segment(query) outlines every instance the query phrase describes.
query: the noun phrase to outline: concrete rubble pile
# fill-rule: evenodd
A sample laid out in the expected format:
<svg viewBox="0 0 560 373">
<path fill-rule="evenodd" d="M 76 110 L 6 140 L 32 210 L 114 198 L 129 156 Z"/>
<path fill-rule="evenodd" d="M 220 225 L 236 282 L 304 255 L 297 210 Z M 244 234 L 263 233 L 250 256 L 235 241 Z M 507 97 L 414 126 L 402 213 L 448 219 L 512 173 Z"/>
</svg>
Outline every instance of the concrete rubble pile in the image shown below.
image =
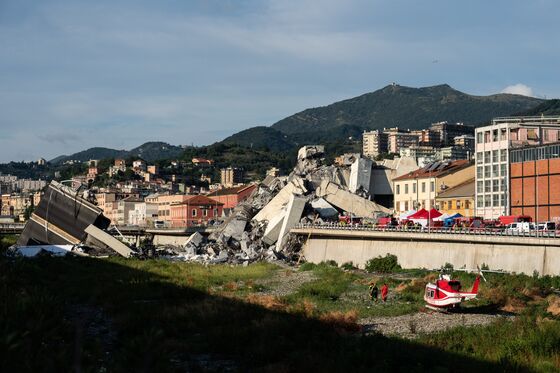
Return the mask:
<svg viewBox="0 0 560 373">
<path fill-rule="evenodd" d="M 298 161 L 292 173 L 286 177 L 266 177 L 250 198 L 238 205 L 228 219 L 205 239 L 196 232 L 184 246 L 176 251 L 176 255 L 169 257 L 173 260 L 186 260 L 213 264 L 220 263 L 247 264 L 254 261 L 265 260 L 269 261 L 282 260 L 293 262 L 299 260 L 303 242 L 303 238 L 290 234 L 290 229 L 301 223 L 320 223 L 328 221 L 338 221 L 339 215 L 343 214 L 364 218 L 372 218 L 391 213 L 388 209 L 372 201 L 368 191 L 370 183 L 372 162 L 361 158 L 356 159 L 350 167 L 330 166 L 324 165 L 324 147 L 320 145 L 302 147 L 298 153 Z"/>
<path fill-rule="evenodd" d="M 250 197 L 236 206 L 230 216 L 207 237 L 198 232 L 191 235 L 183 246 L 173 245 L 133 249 L 117 238 L 108 233 L 110 222 L 96 205 L 88 201 L 88 194 L 53 181 L 48 187 L 45 194 L 26 225 L 17 245 L 22 248 L 34 245 L 59 245 L 51 248 L 46 247 L 29 249 L 20 252 L 30 256 L 37 252 L 64 255 L 70 252 L 80 255 L 88 255 L 88 250 L 104 251 L 126 257 L 147 257 L 158 256 L 179 261 L 194 261 L 211 264 L 218 263 L 246 264 L 256 261 L 272 261 L 281 260 L 292 262 L 299 260 L 304 238 L 290 235 L 290 230 L 301 223 L 338 222 L 341 215 L 363 218 L 373 218 L 391 213 L 388 209 L 374 202 L 369 192 L 371 177 L 372 162 L 358 157 L 349 165 L 337 166 L 324 164 L 324 145 L 303 146 L 299 151 L 297 163 L 290 175 L 281 177 L 267 176 L 255 189 Z"/>
<path fill-rule="evenodd" d="M 32 214 L 17 242 L 10 252 L 16 255 L 28 256 L 45 255 L 52 255 L 59 256 L 71 253 L 84 256 L 89 254 L 96 255 L 117 254 L 128 258 L 136 253 L 130 247 L 114 237 L 107 232 L 111 221 L 103 215 L 102 210 L 87 199 L 89 193 L 82 193 L 81 188 L 74 189 L 53 180 L 47 187 L 44 195 Z"/>
</svg>

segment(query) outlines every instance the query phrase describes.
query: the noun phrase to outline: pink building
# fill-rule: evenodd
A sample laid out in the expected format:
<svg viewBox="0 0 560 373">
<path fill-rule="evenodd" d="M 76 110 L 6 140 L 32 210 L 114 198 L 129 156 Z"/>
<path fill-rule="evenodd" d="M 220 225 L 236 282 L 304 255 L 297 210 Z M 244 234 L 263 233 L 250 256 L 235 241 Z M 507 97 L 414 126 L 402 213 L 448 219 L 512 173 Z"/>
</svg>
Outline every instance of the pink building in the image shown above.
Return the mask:
<svg viewBox="0 0 560 373">
<path fill-rule="evenodd" d="M 256 187 L 255 183 L 250 185 L 244 185 L 236 187 L 219 189 L 208 194 L 207 196 L 213 200 L 217 201 L 224 204 L 223 209 L 229 209 L 234 208 L 238 204 L 243 201 L 247 199 L 252 194 Z"/>
<path fill-rule="evenodd" d="M 192 196 L 185 201 L 170 205 L 171 219 L 171 226 L 175 228 L 186 227 L 196 225 L 205 225 L 211 220 L 216 220 L 222 215 L 223 209 L 223 203 L 214 200 L 202 195 L 198 195 Z"/>
</svg>

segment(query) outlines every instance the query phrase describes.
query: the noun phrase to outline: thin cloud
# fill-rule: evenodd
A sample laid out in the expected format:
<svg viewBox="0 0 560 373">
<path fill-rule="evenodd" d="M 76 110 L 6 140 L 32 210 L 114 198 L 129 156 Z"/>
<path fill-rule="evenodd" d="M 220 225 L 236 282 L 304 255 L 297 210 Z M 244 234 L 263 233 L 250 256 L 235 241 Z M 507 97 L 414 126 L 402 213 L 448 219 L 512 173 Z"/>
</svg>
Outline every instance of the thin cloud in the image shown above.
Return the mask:
<svg viewBox="0 0 560 373">
<path fill-rule="evenodd" d="M 501 91 L 501 93 L 515 94 L 520 95 L 531 97 L 535 97 L 534 93 L 532 88 L 524 84 L 520 83 L 517 84 L 508 86 Z"/>
</svg>

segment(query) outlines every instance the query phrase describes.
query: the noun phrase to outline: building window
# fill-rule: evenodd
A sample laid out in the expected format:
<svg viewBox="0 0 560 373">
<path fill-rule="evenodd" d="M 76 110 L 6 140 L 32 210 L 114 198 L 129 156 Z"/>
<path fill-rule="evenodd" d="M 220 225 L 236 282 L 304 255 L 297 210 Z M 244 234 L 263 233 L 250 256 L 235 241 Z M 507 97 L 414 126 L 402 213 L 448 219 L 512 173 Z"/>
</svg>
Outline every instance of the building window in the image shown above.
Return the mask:
<svg viewBox="0 0 560 373">
<path fill-rule="evenodd" d="M 531 140 L 535 140 L 535 142 L 538 138 L 537 134 L 535 129 L 527 129 L 527 139 Z"/>
<path fill-rule="evenodd" d="M 409 190 L 408 189 L 408 184 L 405 184 L 404 187 L 404 194 L 408 194 Z"/>
<path fill-rule="evenodd" d="M 501 176 L 506 176 L 506 166 L 507 166 L 505 163 L 500 165 L 500 172 Z"/>
<path fill-rule="evenodd" d="M 499 150 L 493 150 L 492 153 L 492 162 L 494 163 L 498 163 L 499 157 Z"/>
<path fill-rule="evenodd" d="M 196 217 L 197 216 L 197 212 L 196 209 L 192 209 L 192 217 Z"/>
<path fill-rule="evenodd" d="M 219 209 L 215 208 L 213 210 L 213 216 L 216 217 L 218 216 L 218 210 Z"/>
<path fill-rule="evenodd" d="M 483 181 L 479 180 L 481 181 L 477 181 L 477 191 L 478 193 L 482 193 L 484 192 L 483 187 L 484 189 Z"/>
<path fill-rule="evenodd" d="M 476 158 L 477 164 L 482 164 L 483 162 L 483 152 L 477 152 L 476 154 Z"/>
<path fill-rule="evenodd" d="M 484 206 L 484 202 L 483 195 L 478 195 L 477 198 L 477 206 L 478 208 L 482 208 Z"/>
<path fill-rule="evenodd" d="M 495 177 L 499 177 L 499 166 L 498 164 L 494 164 L 492 167 L 492 176 Z"/>
<path fill-rule="evenodd" d="M 498 141 L 498 130 L 496 129 L 492 131 L 493 135 L 492 137 L 492 141 L 494 142 Z"/>
<path fill-rule="evenodd" d="M 416 193 L 416 183 L 413 183 L 412 186 L 412 193 Z"/>
<path fill-rule="evenodd" d="M 501 181 L 497 180 L 492 180 L 492 192 L 499 192 L 499 186 L 500 188 L 499 182 Z"/>
<path fill-rule="evenodd" d="M 493 194 L 492 199 L 492 204 L 494 207 L 498 207 L 499 205 L 499 199 L 500 195 L 498 194 Z"/>
<path fill-rule="evenodd" d="M 408 211 L 409 203 L 410 202 L 406 201 L 404 203 L 404 211 Z"/>
<path fill-rule="evenodd" d="M 502 148 L 500 155 L 500 161 L 502 162 L 506 162 L 507 160 L 507 150 L 503 149 Z"/>
<path fill-rule="evenodd" d="M 484 154 L 484 163 L 490 163 L 491 152 L 489 151 L 485 151 Z"/>
<path fill-rule="evenodd" d="M 461 202 L 462 201 L 458 200 L 456 202 L 456 208 L 459 209 L 461 208 Z"/>
<path fill-rule="evenodd" d="M 506 179 L 501 179 L 501 183 L 500 181 L 501 187 L 501 191 L 506 191 Z"/>
<path fill-rule="evenodd" d="M 502 193 L 500 196 L 500 206 L 505 206 L 506 202 L 505 204 L 505 197 L 506 197 L 505 193 Z"/>
<path fill-rule="evenodd" d="M 490 141 L 490 131 L 485 131 L 484 134 L 484 141 L 485 143 L 489 143 Z"/>
<path fill-rule="evenodd" d="M 465 209 L 469 209 L 470 207 L 470 203 L 467 199 L 465 202 L 464 200 L 464 207 Z"/>
<path fill-rule="evenodd" d="M 491 184 L 492 186 L 491 182 L 493 181 L 489 180 L 485 180 L 485 188 L 484 192 L 487 193 L 491 192 L 492 191 L 491 188 Z"/>
<path fill-rule="evenodd" d="M 491 207 L 491 201 L 492 203 L 490 195 L 486 195 L 485 197 L 484 204 L 485 207 Z"/>
<path fill-rule="evenodd" d="M 426 191 L 426 183 L 424 182 L 422 182 L 421 187 L 422 193 L 425 193 Z"/>
<path fill-rule="evenodd" d="M 483 133 L 481 132 L 477 132 L 477 144 L 482 144 L 483 140 Z"/>
<path fill-rule="evenodd" d="M 400 186 L 398 183 L 396 186 L 396 194 L 399 195 L 400 193 Z"/>
<path fill-rule="evenodd" d="M 484 177 L 486 178 L 490 178 L 491 174 L 491 166 L 487 165 L 489 166 L 484 166 Z"/>
<path fill-rule="evenodd" d="M 206 217 L 208 216 L 208 211 L 209 210 L 205 209 L 203 211 L 203 216 Z"/>
<path fill-rule="evenodd" d="M 431 181 L 433 182 L 430 182 L 430 191 L 433 192 L 434 192 L 435 188 L 435 182 Z"/>
<path fill-rule="evenodd" d="M 500 140 L 502 141 L 507 139 L 507 132 L 505 128 L 502 128 L 500 131 Z"/>
<path fill-rule="evenodd" d="M 477 166 L 477 175 L 476 175 L 478 179 L 483 178 L 483 166 Z"/>
</svg>

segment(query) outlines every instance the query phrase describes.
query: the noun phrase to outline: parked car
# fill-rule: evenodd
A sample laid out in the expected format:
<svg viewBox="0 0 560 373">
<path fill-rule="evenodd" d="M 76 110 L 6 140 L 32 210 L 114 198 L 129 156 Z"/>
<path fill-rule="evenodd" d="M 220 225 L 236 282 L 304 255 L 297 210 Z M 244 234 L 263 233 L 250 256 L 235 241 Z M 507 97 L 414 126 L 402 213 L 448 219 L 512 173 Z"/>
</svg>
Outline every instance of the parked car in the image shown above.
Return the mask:
<svg viewBox="0 0 560 373">
<path fill-rule="evenodd" d="M 515 222 L 507 225 L 505 229 L 506 233 L 524 233 L 534 231 L 536 227 L 534 223 L 530 222 Z"/>
<path fill-rule="evenodd" d="M 556 229 L 556 223 L 551 221 L 549 221 L 547 222 L 538 223 L 537 225 L 537 229 L 540 231 L 555 231 Z"/>
</svg>

